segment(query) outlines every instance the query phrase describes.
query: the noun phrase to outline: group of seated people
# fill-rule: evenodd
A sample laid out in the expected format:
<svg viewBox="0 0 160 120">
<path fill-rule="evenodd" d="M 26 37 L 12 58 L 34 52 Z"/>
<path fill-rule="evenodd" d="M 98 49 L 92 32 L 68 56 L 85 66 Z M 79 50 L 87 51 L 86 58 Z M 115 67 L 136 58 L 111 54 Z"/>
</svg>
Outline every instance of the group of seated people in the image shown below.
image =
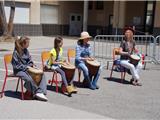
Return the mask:
<svg viewBox="0 0 160 120">
<path fill-rule="evenodd" d="M 46 101 L 48 100 L 46 96 L 47 92 L 47 85 L 45 77 L 45 74 L 42 75 L 41 80 L 39 84 L 37 84 L 28 71 L 30 67 L 36 68 L 36 66 L 32 60 L 30 54 L 28 50 L 29 44 L 30 39 L 28 37 L 24 36 L 22 37 L 21 37 L 15 41 L 15 47 L 12 58 L 12 63 L 14 74 L 21 77 L 25 82 L 24 87 L 25 87 L 27 92 L 30 92 L 33 97 L 39 100 Z M 77 44 L 75 49 L 76 53 L 75 60 L 75 66 L 82 71 L 83 71 L 84 78 L 83 82 L 84 86 L 90 88 L 88 89 L 94 90 L 99 89 L 99 85 L 98 87 L 97 82 L 99 80 L 100 74 L 102 67 L 100 66 L 99 65 L 98 69 L 94 75 L 90 74 L 90 70 L 86 64 L 86 61 L 94 61 L 95 59 L 92 54 L 92 49 L 90 44 L 89 43 L 89 39 L 90 41 L 91 37 L 88 32 L 83 31 L 81 34 L 80 38 L 78 39 Z M 73 84 L 74 79 L 75 81 L 75 75 L 71 80 L 67 80 L 66 74 L 62 68 L 63 63 L 64 64 L 71 64 L 64 60 L 63 57 L 63 38 L 59 36 L 54 39 L 54 46 L 51 50 L 50 53 L 50 57 L 46 62 L 46 67 L 60 74 L 62 79 L 62 83 L 66 89 L 66 92 L 70 95 L 73 93 L 77 93 L 77 89 L 76 88 Z M 119 54 L 121 55 L 121 60 L 120 64 L 124 67 L 130 70 L 130 71 L 132 75 L 131 83 L 134 85 L 142 85 L 138 82 L 139 80 L 139 71 L 141 67 L 142 67 L 140 63 L 136 66 L 135 66 L 129 62 L 129 56 L 134 52 L 135 48 L 135 42 L 133 39 L 134 30 L 132 28 L 128 27 L 127 29 L 126 27 L 124 34 L 125 34 L 125 38 L 122 42 L 121 41 Z"/>
</svg>

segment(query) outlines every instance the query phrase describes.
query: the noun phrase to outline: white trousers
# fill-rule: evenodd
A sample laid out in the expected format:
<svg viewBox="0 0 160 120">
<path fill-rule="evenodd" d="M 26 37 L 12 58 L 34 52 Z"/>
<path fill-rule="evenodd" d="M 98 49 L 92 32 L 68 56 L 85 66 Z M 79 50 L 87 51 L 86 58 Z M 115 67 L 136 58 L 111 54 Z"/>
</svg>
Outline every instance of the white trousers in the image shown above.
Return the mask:
<svg viewBox="0 0 160 120">
<path fill-rule="evenodd" d="M 136 80 L 139 80 L 140 78 L 139 74 L 141 69 L 142 69 L 142 64 L 140 61 L 136 67 L 132 64 L 128 62 L 130 61 L 128 60 L 121 60 L 120 64 L 122 64 L 120 65 L 130 70 L 131 73 L 133 78 Z"/>
</svg>

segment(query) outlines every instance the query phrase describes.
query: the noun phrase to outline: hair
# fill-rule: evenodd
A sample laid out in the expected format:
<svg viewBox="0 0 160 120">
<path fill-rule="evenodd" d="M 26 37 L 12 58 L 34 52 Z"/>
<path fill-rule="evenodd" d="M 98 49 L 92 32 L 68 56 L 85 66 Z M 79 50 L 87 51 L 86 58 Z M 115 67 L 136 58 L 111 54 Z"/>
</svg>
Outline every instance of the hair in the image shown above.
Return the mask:
<svg viewBox="0 0 160 120">
<path fill-rule="evenodd" d="M 135 29 L 134 31 L 133 27 L 129 26 L 125 26 L 127 27 L 124 27 L 123 32 L 124 35 L 127 30 L 133 31 L 132 32 L 134 35 L 135 33 Z"/>
<path fill-rule="evenodd" d="M 78 45 L 83 46 L 84 42 L 82 39 L 80 39 L 77 41 Z"/>
<path fill-rule="evenodd" d="M 19 54 L 21 56 L 23 52 L 23 45 L 24 45 L 28 42 L 26 41 L 31 39 L 27 38 L 29 37 L 24 36 L 20 37 L 20 39 L 17 38 L 15 41 L 15 48 Z"/>
<path fill-rule="evenodd" d="M 60 36 L 57 36 L 54 40 L 54 47 L 57 53 L 57 56 L 59 54 L 60 50 L 59 45 L 63 40 L 64 39 Z"/>
</svg>

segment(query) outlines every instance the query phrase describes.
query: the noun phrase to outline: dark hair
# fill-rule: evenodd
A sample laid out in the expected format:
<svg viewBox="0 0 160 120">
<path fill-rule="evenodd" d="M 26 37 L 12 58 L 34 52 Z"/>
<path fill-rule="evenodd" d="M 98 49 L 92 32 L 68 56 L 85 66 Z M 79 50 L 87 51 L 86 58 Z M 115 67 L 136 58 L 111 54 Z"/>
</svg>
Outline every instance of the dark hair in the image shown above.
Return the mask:
<svg viewBox="0 0 160 120">
<path fill-rule="evenodd" d="M 84 41 L 80 39 L 80 40 L 77 41 L 77 44 L 81 46 L 83 46 L 84 42 Z"/>
<path fill-rule="evenodd" d="M 23 50 L 22 52 L 23 46 L 24 45 L 28 42 L 26 41 L 31 39 L 27 38 L 29 37 L 24 36 L 20 37 L 20 39 L 17 38 L 15 41 L 15 48 L 21 57 Z"/>
<path fill-rule="evenodd" d="M 58 56 L 60 50 L 59 45 L 63 40 L 64 39 L 60 36 L 57 36 L 54 40 L 54 47 L 57 53 Z"/>
<path fill-rule="evenodd" d="M 134 31 L 133 27 L 129 26 L 125 26 L 127 27 L 124 27 L 123 32 L 124 35 L 127 30 L 133 31 L 132 32 L 134 35 L 135 33 L 135 29 Z"/>
</svg>

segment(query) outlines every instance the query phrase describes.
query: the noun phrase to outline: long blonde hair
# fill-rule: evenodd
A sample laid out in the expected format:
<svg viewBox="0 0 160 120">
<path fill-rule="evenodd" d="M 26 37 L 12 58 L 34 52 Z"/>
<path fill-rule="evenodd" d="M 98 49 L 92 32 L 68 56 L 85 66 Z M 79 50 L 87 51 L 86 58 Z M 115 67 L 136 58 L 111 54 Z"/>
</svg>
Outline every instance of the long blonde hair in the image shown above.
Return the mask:
<svg viewBox="0 0 160 120">
<path fill-rule="evenodd" d="M 21 36 L 19 40 L 18 37 L 15 41 L 15 48 L 19 54 L 21 57 L 23 53 L 23 45 L 24 45 L 28 42 L 26 41 L 31 39 L 27 38 L 29 37 L 23 36 L 22 37 Z"/>
</svg>

